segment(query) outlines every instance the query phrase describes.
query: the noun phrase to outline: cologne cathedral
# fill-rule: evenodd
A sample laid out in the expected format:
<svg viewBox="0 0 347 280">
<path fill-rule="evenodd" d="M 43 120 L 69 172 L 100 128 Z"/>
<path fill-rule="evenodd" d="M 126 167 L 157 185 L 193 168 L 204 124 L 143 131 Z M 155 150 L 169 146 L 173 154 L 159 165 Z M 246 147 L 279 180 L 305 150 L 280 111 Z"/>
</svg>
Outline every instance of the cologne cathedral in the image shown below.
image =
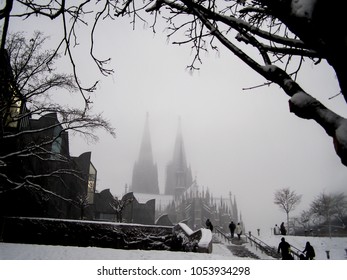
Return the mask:
<svg viewBox="0 0 347 280">
<path fill-rule="evenodd" d="M 230 193 L 228 197 L 214 197 L 212 192 L 207 188 L 199 186 L 196 179 L 193 180 L 191 168 L 187 163 L 181 126 L 181 120 L 179 120 L 172 158 L 167 164 L 166 169 L 165 192 L 160 195 L 158 181 L 158 171 L 156 163 L 154 163 L 149 124 L 149 116 L 147 113 L 138 159 L 134 165 L 132 179 L 132 183 L 130 188 L 137 200 L 144 202 L 155 199 L 155 206 L 156 218 L 160 218 L 163 215 L 167 215 L 169 219 L 173 224 L 184 221 L 193 229 L 205 226 L 205 221 L 209 218 L 215 226 L 221 227 L 224 231 L 228 232 L 228 225 L 230 221 L 241 222 L 241 216 L 238 212 L 235 196 Z"/>
</svg>

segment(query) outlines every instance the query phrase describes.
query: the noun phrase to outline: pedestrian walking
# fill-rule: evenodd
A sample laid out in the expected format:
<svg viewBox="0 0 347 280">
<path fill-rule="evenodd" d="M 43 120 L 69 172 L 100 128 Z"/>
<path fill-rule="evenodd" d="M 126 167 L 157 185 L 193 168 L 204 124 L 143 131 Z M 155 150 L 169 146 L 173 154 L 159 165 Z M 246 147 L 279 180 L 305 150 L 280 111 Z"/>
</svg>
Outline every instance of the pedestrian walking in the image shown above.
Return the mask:
<svg viewBox="0 0 347 280">
<path fill-rule="evenodd" d="M 235 223 L 232 221 L 231 222 L 229 225 L 230 233 L 231 234 L 231 238 L 234 238 L 234 235 L 236 227 Z"/>
<path fill-rule="evenodd" d="M 310 243 L 311 242 L 306 242 L 306 245 L 304 250 L 303 253 L 307 253 L 305 255 L 307 260 L 313 260 L 315 257 L 315 251 L 313 247 Z"/>
<path fill-rule="evenodd" d="M 241 225 L 240 224 L 239 222 L 236 226 L 235 231 L 237 235 L 239 240 L 241 239 L 242 229 Z"/>
<path fill-rule="evenodd" d="M 206 222 L 206 226 L 209 230 L 210 229 L 211 232 L 213 232 L 213 225 L 211 221 L 209 220 L 211 219 L 207 219 Z"/>
<path fill-rule="evenodd" d="M 282 260 L 292 260 L 293 258 L 290 251 L 290 244 L 287 242 L 286 242 L 284 237 L 282 237 L 278 247 L 278 253 L 282 252 L 281 253 L 282 257 Z"/>
</svg>

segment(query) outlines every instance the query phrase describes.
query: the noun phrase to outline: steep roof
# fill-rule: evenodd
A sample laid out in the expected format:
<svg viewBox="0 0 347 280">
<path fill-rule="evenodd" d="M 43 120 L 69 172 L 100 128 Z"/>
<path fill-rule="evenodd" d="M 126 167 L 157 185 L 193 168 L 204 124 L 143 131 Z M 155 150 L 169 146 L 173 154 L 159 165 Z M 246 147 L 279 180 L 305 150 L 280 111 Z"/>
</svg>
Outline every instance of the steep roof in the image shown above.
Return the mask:
<svg viewBox="0 0 347 280">
<path fill-rule="evenodd" d="M 141 143 L 139 155 L 138 162 L 145 162 L 153 165 L 153 157 L 151 141 L 149 125 L 149 114 L 147 113 L 146 117 L 145 126 L 143 132 L 142 141 Z"/>
<path fill-rule="evenodd" d="M 167 166 L 166 173 L 166 177 L 165 194 L 170 195 L 179 195 L 192 184 L 192 176 L 190 167 L 187 166 L 186 154 L 185 151 L 181 125 L 181 120 L 179 117 L 177 133 L 175 142 L 173 154 L 173 158 Z"/>
<path fill-rule="evenodd" d="M 154 164 L 153 159 L 152 147 L 151 142 L 149 126 L 149 116 L 147 112 L 146 118 L 145 125 L 142 138 L 138 160 L 134 165 L 133 172 L 131 189 L 135 192 L 145 193 L 152 194 L 159 194 L 158 177 L 158 173 L 156 164 Z"/>
</svg>

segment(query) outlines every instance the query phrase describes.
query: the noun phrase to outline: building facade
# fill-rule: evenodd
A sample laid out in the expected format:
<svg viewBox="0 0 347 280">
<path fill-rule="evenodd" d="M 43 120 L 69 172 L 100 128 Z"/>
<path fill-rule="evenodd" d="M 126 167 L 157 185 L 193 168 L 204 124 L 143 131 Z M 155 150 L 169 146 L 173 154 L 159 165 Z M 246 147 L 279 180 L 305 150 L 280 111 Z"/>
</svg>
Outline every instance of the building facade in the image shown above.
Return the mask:
<svg viewBox="0 0 347 280">
<path fill-rule="evenodd" d="M 87 152 L 77 157 L 70 156 L 68 134 L 58 119 L 57 113 L 49 113 L 33 119 L 31 112 L 27 108 L 26 99 L 16 87 L 16 83 L 12 75 L 12 70 L 7 52 L 1 49 L 0 54 L 0 166 L 0 216 L 26 216 L 64 218 L 80 218 L 85 216 L 92 217 L 93 194 L 96 187 L 96 169 L 91 162 L 91 153 Z"/>
<path fill-rule="evenodd" d="M 182 221 L 185 221 L 190 228 L 195 229 L 205 227 L 206 220 L 209 218 L 213 225 L 218 227 L 228 234 L 229 231 L 228 226 L 231 221 L 243 223 L 238 215 L 237 205 L 235 203 L 236 199 L 234 195 L 234 202 L 233 202 L 231 193 L 228 197 L 214 197 L 212 193 L 207 188 L 206 190 L 202 187 L 194 180 L 192 184 L 180 197 L 175 199 L 170 206 L 166 210 L 171 220 L 175 223 Z"/>
</svg>

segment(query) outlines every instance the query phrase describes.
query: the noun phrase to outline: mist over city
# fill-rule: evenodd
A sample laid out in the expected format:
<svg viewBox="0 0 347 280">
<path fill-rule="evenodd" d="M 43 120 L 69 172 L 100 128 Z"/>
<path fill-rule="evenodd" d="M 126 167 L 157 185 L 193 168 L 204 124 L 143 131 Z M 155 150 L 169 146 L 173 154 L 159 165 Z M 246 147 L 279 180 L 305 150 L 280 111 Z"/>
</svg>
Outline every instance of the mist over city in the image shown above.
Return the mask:
<svg viewBox="0 0 347 280">
<path fill-rule="evenodd" d="M 79 58 L 86 67 L 77 68 L 83 82 L 100 79 L 92 105 L 94 112 L 102 112 L 116 130 L 115 138 L 101 130 L 96 133 L 100 141 L 93 143 L 77 136 L 70 135 L 71 153 L 76 156 L 85 151 L 92 151 L 92 161 L 98 171 L 96 190 L 110 189 L 112 194 L 122 197 L 126 186 L 131 186 L 133 167 L 138 158 L 147 112 L 149 116 L 149 126 L 154 161 L 157 165 L 160 194 L 164 193 L 166 167 L 173 155 L 174 144 L 180 118 L 187 162 L 191 169 L 193 177 L 202 188 L 208 189 L 217 197 L 229 197 L 230 192 L 235 196 L 246 227 L 252 230 L 259 228 L 266 230 L 285 220 L 285 214 L 273 203 L 274 191 L 287 187 L 303 195 L 302 201 L 293 214 L 297 215 L 308 208 L 313 199 L 321 193 L 344 192 L 347 175 L 345 168 L 335 153 L 332 141 L 315 122 L 300 119 L 289 112 L 288 99 L 277 85 L 256 87 L 265 83 L 263 79 L 222 48 L 217 52 L 211 51 L 203 55 L 200 70 L 190 71 L 186 68 L 192 61 L 192 55 L 189 49 L 172 45 L 161 30 L 154 34 L 150 29 L 138 26 L 134 31 L 125 19 L 114 24 L 110 22 L 102 23 L 95 48 L 102 58 L 111 57 L 110 68 L 115 69 L 112 77 L 101 77 L 91 59 Z M 314 92 L 325 105 L 345 117 L 346 106 L 341 95 L 333 98 L 339 90 L 336 78 L 330 66 L 325 63 L 315 65 L 309 60 L 302 67 L 298 80 L 305 90 Z M 29 25 L 12 25 L 13 30 L 24 30 L 30 34 L 33 28 Z M 67 95 L 74 104 L 84 104 L 79 98 Z M 52 45 L 59 36 L 50 29 Z M 86 48 L 82 45 L 76 48 L 76 53 Z"/>
</svg>

